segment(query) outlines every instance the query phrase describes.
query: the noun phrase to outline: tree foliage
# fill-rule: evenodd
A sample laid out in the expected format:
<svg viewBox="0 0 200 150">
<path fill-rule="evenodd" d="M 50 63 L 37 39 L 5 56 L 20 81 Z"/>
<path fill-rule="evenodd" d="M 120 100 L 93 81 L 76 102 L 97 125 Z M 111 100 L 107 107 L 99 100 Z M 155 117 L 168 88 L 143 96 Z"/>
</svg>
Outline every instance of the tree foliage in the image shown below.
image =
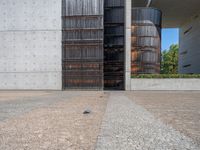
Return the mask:
<svg viewBox="0 0 200 150">
<path fill-rule="evenodd" d="M 166 50 L 162 52 L 161 68 L 161 73 L 164 74 L 177 74 L 178 72 L 178 51 L 179 47 L 178 44 L 174 44 L 170 46 L 169 50 Z"/>
</svg>

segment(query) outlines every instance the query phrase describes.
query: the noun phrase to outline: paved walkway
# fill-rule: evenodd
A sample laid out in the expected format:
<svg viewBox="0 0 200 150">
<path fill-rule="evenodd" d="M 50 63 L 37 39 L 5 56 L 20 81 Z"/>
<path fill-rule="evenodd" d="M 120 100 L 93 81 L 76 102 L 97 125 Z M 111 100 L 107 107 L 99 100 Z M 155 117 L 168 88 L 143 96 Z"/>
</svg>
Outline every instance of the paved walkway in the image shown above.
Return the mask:
<svg viewBox="0 0 200 150">
<path fill-rule="evenodd" d="M 153 115 L 149 112 L 140 106 L 136 104 L 123 94 L 118 92 L 111 92 L 106 111 L 103 121 L 100 135 L 99 135 L 96 147 L 97 150 L 168 150 L 166 149 L 175 150 L 199 150 L 200 148 L 189 138 L 185 136 L 171 127 L 170 127 L 155 119 Z"/>
<path fill-rule="evenodd" d="M 20 95 L 18 92 L 6 92 L 0 91 L 0 150 L 94 150 L 97 138 L 100 131 L 101 124 L 104 113 L 106 108 L 107 100 L 107 95 L 100 91 L 90 91 L 86 92 L 82 91 L 53 91 L 48 93 L 44 92 L 40 94 L 36 91 L 31 92 L 27 93 L 22 91 Z M 83 111 L 88 108 L 93 111 L 89 114 L 83 114 Z M 15 94 L 18 95 L 14 100 Z"/>
<path fill-rule="evenodd" d="M 48 94 L 40 95 L 34 95 L 34 91 L 32 96 L 22 97 L 23 96 L 15 98 L 15 100 L 10 100 L 10 99 L 2 101 L 1 99 L 0 103 L 0 121 L 3 121 L 7 119 L 21 115 L 29 112 L 35 109 L 45 107 L 49 107 L 49 106 L 61 101 L 65 101 L 73 97 L 81 95 L 82 94 L 84 93 L 79 92 L 65 92 L 60 91 L 56 92 L 49 92 Z"/>
</svg>

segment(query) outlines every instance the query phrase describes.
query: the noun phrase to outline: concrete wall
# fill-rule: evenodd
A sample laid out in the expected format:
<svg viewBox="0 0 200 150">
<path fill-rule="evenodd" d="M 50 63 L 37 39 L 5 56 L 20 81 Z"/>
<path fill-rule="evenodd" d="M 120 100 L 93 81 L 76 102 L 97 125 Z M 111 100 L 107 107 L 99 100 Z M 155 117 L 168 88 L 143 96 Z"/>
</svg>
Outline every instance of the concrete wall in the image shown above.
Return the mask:
<svg viewBox="0 0 200 150">
<path fill-rule="evenodd" d="M 183 25 L 180 29 L 180 42 L 179 59 L 179 73 L 200 73 L 200 13 L 199 15 L 195 15 Z"/>
<path fill-rule="evenodd" d="M 35 90 L 44 89 L 49 89 L 60 90 L 62 87 L 62 80 L 61 71 L 62 73 L 61 61 L 61 0 L 1 0 L 0 3 L 0 71 L 0 89 L 37 89 Z"/>
<path fill-rule="evenodd" d="M 200 79 L 131 79 L 131 90 L 164 90 L 173 90 L 177 91 L 182 90 L 200 90 Z"/>
<path fill-rule="evenodd" d="M 130 0 L 125 0 L 125 90 L 130 90 L 131 88 L 130 80 L 131 74 L 131 20 L 132 8 L 131 10 L 132 6 L 132 1 Z"/>
</svg>

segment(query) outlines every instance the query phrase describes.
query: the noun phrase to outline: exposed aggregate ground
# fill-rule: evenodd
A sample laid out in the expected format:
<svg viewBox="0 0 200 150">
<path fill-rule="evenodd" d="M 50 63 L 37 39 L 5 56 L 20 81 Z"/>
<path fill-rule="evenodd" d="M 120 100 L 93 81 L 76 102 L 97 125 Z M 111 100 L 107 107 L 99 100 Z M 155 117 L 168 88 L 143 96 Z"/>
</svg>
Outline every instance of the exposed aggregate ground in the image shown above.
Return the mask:
<svg viewBox="0 0 200 150">
<path fill-rule="evenodd" d="M 50 91 L 46 92 L 32 91 L 8 91 L 10 92 L 0 91 L 0 150 L 47 150 L 91 150 L 95 149 L 100 150 L 185 150 L 200 150 L 200 92 L 147 92 L 143 91 L 139 92 L 128 92 L 110 91 L 106 92 L 90 91 L 86 92 L 82 91 Z M 83 114 L 83 110 L 91 110 L 90 114 Z"/>
</svg>

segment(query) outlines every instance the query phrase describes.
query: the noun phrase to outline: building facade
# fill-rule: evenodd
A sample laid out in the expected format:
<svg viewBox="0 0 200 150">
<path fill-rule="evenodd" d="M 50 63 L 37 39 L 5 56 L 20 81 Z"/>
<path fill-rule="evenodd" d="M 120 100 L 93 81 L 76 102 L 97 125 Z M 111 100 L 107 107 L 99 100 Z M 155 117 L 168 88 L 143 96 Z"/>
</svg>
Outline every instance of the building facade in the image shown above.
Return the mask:
<svg viewBox="0 0 200 150">
<path fill-rule="evenodd" d="M 149 8 L 139 8 L 143 10 L 152 10 L 146 16 L 153 13 L 158 22 L 154 22 L 150 17 L 142 19 L 147 21 L 144 28 L 140 19 L 135 19 L 133 14 L 135 7 L 145 7 L 148 1 L 142 0 L 63 0 L 2 0 L 0 3 L 0 69 L 0 90 L 51 90 L 74 89 L 95 89 L 99 90 L 106 89 L 121 89 L 130 90 L 131 73 L 159 73 L 160 32 L 161 24 L 160 12 L 163 12 L 162 27 L 176 27 L 180 28 L 180 52 L 179 73 L 200 73 L 198 59 L 200 57 L 198 40 L 200 36 L 198 11 L 200 5 L 198 0 L 185 0 L 180 5 L 177 0 L 153 0 L 150 6 L 157 8 L 160 10 Z M 147 43 L 145 47 L 138 48 L 140 42 Z M 147 68 L 142 70 L 141 68 Z"/>
</svg>

